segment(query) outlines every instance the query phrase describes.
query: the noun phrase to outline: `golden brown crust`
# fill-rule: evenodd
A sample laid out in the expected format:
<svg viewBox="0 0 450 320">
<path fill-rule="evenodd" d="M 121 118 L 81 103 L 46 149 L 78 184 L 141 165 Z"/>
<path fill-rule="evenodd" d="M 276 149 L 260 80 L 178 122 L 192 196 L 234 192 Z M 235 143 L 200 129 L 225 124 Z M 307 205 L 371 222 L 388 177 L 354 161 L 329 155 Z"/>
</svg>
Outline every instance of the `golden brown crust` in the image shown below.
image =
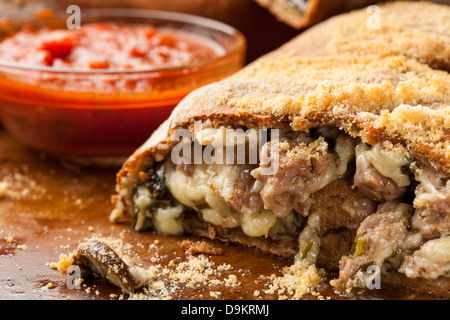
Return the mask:
<svg viewBox="0 0 450 320">
<path fill-rule="evenodd" d="M 275 51 L 256 61 L 231 77 L 217 83 L 200 88 L 189 95 L 178 105 L 167 122 L 159 128 L 145 144 L 134 153 L 124 165 L 117 178 L 117 187 L 120 200 L 124 200 L 125 210 L 131 207 L 131 193 L 139 172 L 154 161 L 161 161 L 176 142 L 170 139 L 171 132 L 179 128 L 187 128 L 196 120 L 209 120 L 214 123 L 227 125 L 240 124 L 249 127 L 290 127 L 294 130 L 306 130 L 321 125 L 335 125 L 371 144 L 381 141 L 390 140 L 394 143 L 402 143 L 421 161 L 450 174 L 450 144 L 449 140 L 450 116 L 450 76 L 446 71 L 435 70 L 419 61 L 427 61 L 428 54 L 426 41 L 408 43 L 404 51 L 411 54 L 409 58 L 401 55 L 392 56 L 385 52 L 380 56 L 368 56 L 363 48 L 358 52 L 344 52 L 333 56 L 327 45 L 337 42 L 322 38 L 322 35 L 333 33 L 337 26 L 348 22 L 347 31 L 359 29 L 357 22 L 364 10 L 333 18 L 317 26 Z M 381 6 L 382 14 L 386 17 L 397 17 L 400 23 L 415 19 L 420 12 L 425 16 L 437 14 L 433 29 L 431 19 L 421 19 L 421 23 L 409 24 L 414 34 L 435 34 L 434 42 L 450 50 L 450 28 L 439 28 L 443 17 L 450 14 L 450 6 L 423 3 L 400 2 Z M 366 47 L 374 47 L 388 35 L 390 30 L 386 25 L 384 31 L 368 45 L 368 38 L 361 34 Z M 387 36 L 400 53 L 406 40 L 397 33 L 398 37 Z M 317 39 L 322 39 L 321 44 L 316 46 Z M 319 57 L 312 57 L 317 50 Z"/>
<path fill-rule="evenodd" d="M 296 131 L 306 131 L 311 128 L 323 125 L 334 125 L 342 128 L 352 135 L 361 137 L 363 141 L 371 144 L 388 139 L 396 143 L 405 143 L 418 158 L 433 160 L 443 170 L 450 172 L 450 162 L 448 144 L 448 133 L 445 128 L 449 128 L 450 96 L 445 93 L 450 84 L 450 77 L 447 72 L 434 70 L 427 66 L 402 57 L 387 57 L 377 61 L 369 58 L 293 58 L 280 56 L 275 60 L 261 60 L 226 80 L 202 88 L 194 92 L 179 104 L 171 116 L 169 133 L 178 128 L 185 128 L 197 120 L 208 120 L 222 124 L 240 123 L 249 127 L 266 127 L 277 128 L 289 126 Z M 171 149 L 165 144 L 157 145 L 158 152 Z M 149 152 L 150 142 L 139 151 Z M 156 134 L 151 139 L 157 141 Z"/>
<path fill-rule="evenodd" d="M 139 172 L 148 168 L 155 161 L 162 161 L 177 142 L 171 139 L 171 134 L 178 128 L 190 128 L 196 120 L 209 121 L 212 126 L 245 126 L 251 128 L 278 128 L 306 131 L 317 126 L 334 125 L 369 144 L 386 141 L 403 147 L 420 162 L 434 170 L 450 175 L 450 76 L 448 72 L 450 63 L 450 27 L 445 27 L 450 21 L 450 7 L 432 4 L 400 2 L 381 6 L 381 14 L 390 22 L 374 33 L 359 31 L 364 17 L 364 10 L 336 17 L 314 27 L 277 50 L 261 58 L 229 78 L 201 88 L 188 95 L 176 108 L 168 121 L 156 131 L 147 142 L 130 157 L 118 174 L 116 203 L 118 210 L 133 215 L 132 193 L 139 179 Z M 429 282 L 420 280 L 403 281 L 397 274 L 383 280 L 392 283 L 397 281 L 408 288 L 421 292 L 430 291 L 438 295 L 443 294 L 433 286 L 436 281 L 448 288 L 449 279 Z M 430 53 L 437 48 L 443 49 L 434 55 Z M 419 14 L 421 18 L 421 24 L 416 23 Z M 408 29 L 400 24 L 412 20 L 407 23 Z"/>
<path fill-rule="evenodd" d="M 283 49 L 274 51 L 271 55 L 277 55 L 281 53 L 293 56 L 309 56 L 320 57 L 337 55 L 341 56 L 345 55 L 360 56 L 375 55 L 384 56 L 401 55 L 428 65 L 436 69 L 450 71 L 450 6 L 442 5 L 426 2 L 415 2 L 395 1 L 395 2 L 378 5 L 379 11 L 357 10 L 350 13 L 335 16 L 307 30 L 300 36 L 285 44 Z"/>
</svg>

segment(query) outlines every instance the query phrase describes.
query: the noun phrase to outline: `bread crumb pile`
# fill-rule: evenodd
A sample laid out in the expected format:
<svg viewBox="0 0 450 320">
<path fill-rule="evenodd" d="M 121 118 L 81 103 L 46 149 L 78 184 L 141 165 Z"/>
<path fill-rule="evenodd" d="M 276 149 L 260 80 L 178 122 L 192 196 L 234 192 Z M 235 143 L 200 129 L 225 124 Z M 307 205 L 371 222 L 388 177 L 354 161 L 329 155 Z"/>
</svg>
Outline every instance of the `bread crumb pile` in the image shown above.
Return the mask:
<svg viewBox="0 0 450 320">
<path fill-rule="evenodd" d="M 177 281 L 177 282 L 186 284 L 186 287 L 193 288 L 197 288 L 201 284 L 213 284 L 217 282 L 210 278 L 217 274 L 218 269 L 214 268 L 216 266 L 205 255 L 201 255 L 197 257 L 193 256 L 189 256 L 187 261 L 183 261 L 178 264 L 174 269 L 175 270 L 170 270 L 169 279 Z M 226 269 L 231 268 L 231 266 L 225 266 L 221 269 Z"/>
<path fill-rule="evenodd" d="M 310 294 L 322 300 L 323 296 L 316 292 L 316 287 L 321 284 L 325 274 L 324 270 L 318 269 L 313 265 L 308 264 L 305 261 L 297 260 L 293 265 L 283 268 L 282 276 L 277 277 L 276 275 L 272 274 L 270 278 L 271 282 L 268 286 L 269 288 L 263 291 L 267 294 L 278 294 L 278 299 L 281 300 L 291 299 L 296 300 L 302 299 L 305 295 Z M 255 293 L 259 295 L 259 292 Z"/>
<path fill-rule="evenodd" d="M 18 168 L 11 171 L 11 170 L 7 168 L 3 168 L 0 173 L 0 199 L 12 199 L 16 200 L 23 199 L 30 199 L 34 200 L 39 199 L 47 193 L 46 189 L 38 184 L 35 180 L 29 177 L 30 170 L 27 165 L 24 165 L 20 168 Z"/>
<path fill-rule="evenodd" d="M 152 297 L 159 297 L 165 299 L 172 299 L 177 292 L 186 288 L 194 289 L 198 289 L 206 287 L 209 289 L 209 296 L 215 299 L 220 299 L 222 294 L 218 289 L 224 286 L 227 287 L 241 287 L 242 283 L 235 274 L 231 274 L 226 277 L 219 279 L 224 271 L 230 271 L 234 270 L 232 266 L 228 264 L 216 265 L 206 255 L 190 256 L 186 261 L 182 261 L 177 264 L 172 260 L 167 267 L 160 267 L 158 271 L 159 275 L 168 275 L 168 282 L 161 280 L 154 282 L 144 289 L 144 292 L 130 295 L 129 299 L 148 299 Z M 273 296 L 277 296 L 279 300 L 298 300 L 303 299 L 306 295 L 310 295 L 320 300 L 329 299 L 330 297 L 325 298 L 323 295 L 316 291 L 317 287 L 322 284 L 325 277 L 325 271 L 303 261 L 296 261 L 293 265 L 284 267 L 280 276 L 273 274 L 269 277 L 265 277 L 261 276 L 260 279 L 265 280 L 265 284 L 262 285 L 268 289 L 254 290 L 253 295 L 257 298 L 262 298 L 261 293 Z M 201 296 L 200 294 L 200 298 L 208 298 Z"/>
<path fill-rule="evenodd" d="M 248 270 L 236 269 L 228 263 L 217 264 L 205 253 L 193 255 L 188 249 L 183 256 L 175 256 L 167 263 L 169 256 L 160 256 L 157 252 L 152 252 L 152 256 L 149 261 L 151 265 L 146 268 L 142 268 L 142 263 L 136 263 L 135 260 L 140 258 L 131 244 L 126 244 L 120 239 L 102 238 L 114 251 L 119 252 L 121 257 L 130 263 L 135 263 L 137 267 L 148 274 L 150 281 L 134 292 L 114 296 L 121 300 L 169 300 L 176 299 L 187 291 L 192 291 L 200 299 L 222 299 L 224 294 L 223 290 L 228 290 L 232 288 L 244 289 L 242 281 L 250 274 Z M 276 297 L 280 300 L 299 300 L 308 295 L 321 299 L 325 298 L 315 290 L 322 283 L 326 272 L 302 261 L 296 261 L 293 265 L 284 267 L 280 275 L 262 276 L 254 283 L 261 283 L 261 289 L 253 292 L 254 299 L 264 299 L 264 294 Z M 159 246 L 159 241 L 155 241 L 148 249 L 154 251 Z M 85 281 L 83 285 L 86 293 L 90 293 L 92 290 Z M 186 241 L 181 241 L 179 246 L 185 249 Z M 143 249 L 143 245 L 136 243 L 136 247 Z M 197 246 L 202 243 L 189 243 Z M 216 251 L 211 246 L 212 253 Z M 54 262 L 50 267 L 55 268 Z M 162 260 L 167 261 L 162 264 Z"/>
<path fill-rule="evenodd" d="M 181 291 L 187 289 L 199 290 L 204 289 L 210 297 L 218 299 L 221 295 L 219 288 L 224 286 L 229 288 L 241 286 L 241 283 L 235 274 L 227 274 L 234 270 L 230 264 L 225 264 L 215 265 L 206 255 L 202 254 L 197 256 L 189 255 L 187 259 L 176 262 L 172 260 L 165 266 L 160 264 L 153 266 L 153 272 L 155 272 L 158 280 L 151 283 L 139 293 L 130 294 L 128 299 L 132 300 L 149 299 L 153 299 L 157 298 L 170 300 L 175 298 L 174 296 Z"/>
</svg>

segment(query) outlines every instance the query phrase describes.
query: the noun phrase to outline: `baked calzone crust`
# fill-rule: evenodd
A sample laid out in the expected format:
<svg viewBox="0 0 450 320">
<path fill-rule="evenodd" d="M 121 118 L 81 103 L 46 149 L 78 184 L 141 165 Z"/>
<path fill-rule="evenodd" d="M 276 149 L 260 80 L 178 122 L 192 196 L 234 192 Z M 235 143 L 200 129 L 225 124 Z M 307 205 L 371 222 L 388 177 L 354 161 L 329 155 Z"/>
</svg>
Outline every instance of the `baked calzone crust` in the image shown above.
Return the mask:
<svg viewBox="0 0 450 320">
<path fill-rule="evenodd" d="M 331 283 L 339 290 L 367 286 L 368 269 L 378 268 L 383 282 L 419 292 L 448 297 L 450 290 L 450 76 L 448 72 L 450 65 L 450 6 L 425 3 L 398 2 L 381 6 L 381 29 L 363 29 L 364 10 L 336 17 L 314 27 L 277 50 L 259 59 L 229 78 L 194 91 L 178 105 L 168 120 L 127 161 L 117 176 L 117 193 L 113 198 L 116 208 L 111 215 L 112 222 L 128 215 L 135 230 L 153 230 L 166 234 L 192 234 L 244 245 L 286 258 L 300 259 L 322 267 L 339 270 L 339 277 Z"/>
</svg>

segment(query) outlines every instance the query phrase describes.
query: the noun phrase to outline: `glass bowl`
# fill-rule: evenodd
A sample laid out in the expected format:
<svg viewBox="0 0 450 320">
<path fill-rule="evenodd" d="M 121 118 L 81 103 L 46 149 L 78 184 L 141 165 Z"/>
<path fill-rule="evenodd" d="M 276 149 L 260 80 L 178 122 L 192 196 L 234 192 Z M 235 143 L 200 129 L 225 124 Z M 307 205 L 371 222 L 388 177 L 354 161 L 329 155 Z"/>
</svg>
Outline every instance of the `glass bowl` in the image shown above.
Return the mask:
<svg viewBox="0 0 450 320">
<path fill-rule="evenodd" d="M 157 127 L 168 117 L 175 106 L 190 92 L 199 87 L 231 75 L 243 66 L 245 58 L 246 40 L 239 31 L 225 24 L 210 19 L 181 13 L 131 9 L 83 9 L 81 29 L 85 23 L 98 22 L 111 22 L 125 24 L 142 24 L 179 30 L 207 38 L 222 48 L 221 53 L 216 57 L 186 65 L 155 68 L 114 70 L 106 69 L 80 70 L 58 68 L 42 66 L 30 66 L 8 61 L 0 60 L 0 118 L 4 126 L 14 137 L 31 147 L 54 156 L 86 164 L 109 164 L 113 163 L 118 165 L 146 140 Z M 12 27 L 17 28 L 26 24 L 38 28 L 44 26 L 54 28 L 66 28 L 67 13 L 55 13 L 51 16 L 21 23 L 8 23 L 8 32 Z"/>
</svg>

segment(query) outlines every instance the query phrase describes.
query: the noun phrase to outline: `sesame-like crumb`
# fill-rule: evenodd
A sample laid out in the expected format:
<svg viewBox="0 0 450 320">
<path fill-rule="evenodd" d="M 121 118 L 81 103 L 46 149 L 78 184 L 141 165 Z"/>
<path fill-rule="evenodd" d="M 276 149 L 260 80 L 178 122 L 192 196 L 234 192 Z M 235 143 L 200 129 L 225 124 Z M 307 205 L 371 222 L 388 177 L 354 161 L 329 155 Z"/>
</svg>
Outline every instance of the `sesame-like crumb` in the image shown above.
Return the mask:
<svg viewBox="0 0 450 320">
<path fill-rule="evenodd" d="M 49 289 L 55 288 L 56 287 L 55 284 L 51 283 L 53 282 L 48 282 L 50 283 L 47 283 L 46 287 Z"/>
<path fill-rule="evenodd" d="M 150 280 L 147 284 L 131 292 L 125 292 L 117 299 L 140 300 L 147 300 L 160 299 L 169 300 L 178 298 L 184 290 L 189 289 L 198 290 L 200 296 L 202 290 L 207 290 L 210 298 L 218 299 L 222 297 L 220 290 L 226 287 L 233 288 L 242 287 L 242 280 L 248 272 L 242 269 L 236 270 L 229 263 L 216 264 L 206 254 L 188 255 L 182 257 L 174 256 L 166 263 L 162 263 L 168 256 L 161 257 L 157 252 L 150 259 L 151 265 L 145 269 L 147 275 Z M 322 295 L 316 292 L 316 286 L 322 282 L 323 271 L 303 262 L 297 262 L 282 269 L 282 274 L 260 275 L 257 282 L 262 288 L 256 288 L 253 292 L 254 297 L 260 299 L 262 293 L 273 295 L 277 295 L 279 300 L 300 299 L 309 294 L 319 299 L 326 299 Z M 122 239 L 108 239 L 102 239 L 125 260 L 131 262 L 133 246 L 128 244 L 124 244 Z M 63 270 L 73 263 L 73 256 L 60 255 L 60 262 L 48 264 L 51 268 Z M 86 293 L 94 292 L 97 296 L 101 293 L 97 290 L 93 291 L 87 287 Z M 134 265 L 144 269 L 143 263 L 137 263 L 133 261 Z M 80 278 L 80 285 L 86 279 Z"/>
<path fill-rule="evenodd" d="M 0 173 L 2 176 L 2 181 L 0 181 L 0 199 L 6 198 L 15 200 L 22 199 L 29 199 L 36 200 L 41 198 L 46 195 L 47 191 L 44 187 L 40 186 L 36 181 L 29 177 L 29 169 L 26 165 L 22 167 L 12 170 L 6 168 L 0 171 Z"/>
<path fill-rule="evenodd" d="M 284 267 L 282 276 L 277 276 L 273 274 L 270 277 L 271 283 L 268 284 L 269 289 L 263 290 L 267 294 L 278 294 L 278 299 L 283 300 L 290 298 L 294 300 L 302 299 L 307 294 L 316 294 L 315 287 L 321 283 L 324 276 L 324 271 L 316 268 L 314 265 L 310 265 L 303 261 L 298 260 L 291 266 Z"/>
<path fill-rule="evenodd" d="M 28 248 L 28 246 L 24 244 L 19 244 L 21 245 L 17 245 L 17 249 L 19 250 L 26 251 Z"/>
<path fill-rule="evenodd" d="M 211 291 L 210 294 L 211 297 L 216 298 L 216 299 L 220 297 L 221 293 L 222 292 L 215 291 Z"/>
<path fill-rule="evenodd" d="M 200 289 L 209 289 L 210 297 L 218 299 L 222 293 L 216 289 L 223 286 L 232 287 L 237 287 L 241 286 L 241 282 L 236 274 L 228 274 L 234 270 L 229 264 L 223 264 L 217 265 L 205 255 L 199 255 L 195 256 L 189 255 L 184 259 L 178 258 L 170 260 L 166 266 L 160 265 L 155 265 L 154 268 L 160 278 L 149 284 L 142 292 L 131 294 L 129 298 L 133 300 L 152 299 L 161 299 L 170 300 L 177 296 L 183 288 L 202 290 Z"/>
</svg>

